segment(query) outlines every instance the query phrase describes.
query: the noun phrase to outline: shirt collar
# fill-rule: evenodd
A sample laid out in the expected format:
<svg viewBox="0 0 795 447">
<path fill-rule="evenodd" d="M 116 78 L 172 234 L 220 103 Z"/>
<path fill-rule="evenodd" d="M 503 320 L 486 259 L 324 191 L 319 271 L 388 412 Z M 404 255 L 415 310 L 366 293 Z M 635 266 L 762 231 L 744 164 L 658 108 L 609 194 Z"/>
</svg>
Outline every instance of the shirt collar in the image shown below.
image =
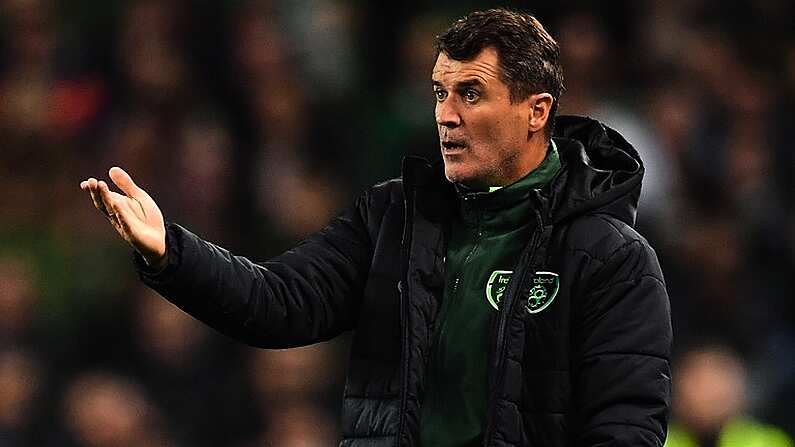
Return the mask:
<svg viewBox="0 0 795 447">
<path fill-rule="evenodd" d="M 482 222 L 491 216 L 513 220 L 509 215 L 515 216 L 518 221 L 522 221 L 526 218 L 525 213 L 531 210 L 528 198 L 534 189 L 539 189 L 549 183 L 562 167 L 555 142 L 550 140 L 546 156 L 539 166 L 512 184 L 487 191 L 472 191 L 462 185 L 456 184 L 456 189 L 459 195 L 460 210 L 466 223 Z"/>
</svg>

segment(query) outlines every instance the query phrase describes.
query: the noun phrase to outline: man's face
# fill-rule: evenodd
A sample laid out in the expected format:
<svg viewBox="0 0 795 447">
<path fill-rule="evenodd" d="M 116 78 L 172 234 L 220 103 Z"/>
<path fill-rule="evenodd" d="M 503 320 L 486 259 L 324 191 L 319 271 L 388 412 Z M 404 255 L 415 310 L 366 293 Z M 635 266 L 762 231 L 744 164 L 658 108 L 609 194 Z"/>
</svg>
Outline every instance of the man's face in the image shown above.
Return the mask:
<svg viewBox="0 0 795 447">
<path fill-rule="evenodd" d="M 474 59 L 467 61 L 453 60 L 443 53 L 439 54 L 432 75 L 433 86 L 436 99 L 435 113 L 446 177 L 450 181 L 476 188 L 503 185 L 523 176 L 521 158 L 526 157 L 529 133 L 528 119 L 531 109 L 527 101 L 511 104 L 509 87 L 499 79 L 498 54 L 494 47 L 486 47 Z"/>
</svg>

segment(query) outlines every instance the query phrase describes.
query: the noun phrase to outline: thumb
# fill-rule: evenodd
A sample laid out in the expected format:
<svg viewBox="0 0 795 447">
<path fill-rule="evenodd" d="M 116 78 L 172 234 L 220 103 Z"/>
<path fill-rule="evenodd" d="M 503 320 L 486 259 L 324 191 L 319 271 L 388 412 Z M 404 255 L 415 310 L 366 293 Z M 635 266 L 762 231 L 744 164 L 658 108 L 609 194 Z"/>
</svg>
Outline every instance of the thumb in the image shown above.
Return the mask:
<svg viewBox="0 0 795 447">
<path fill-rule="evenodd" d="M 128 173 L 119 167 L 112 167 L 109 171 L 109 175 L 113 182 L 128 196 L 137 198 L 141 196 L 144 191 L 136 185 Z"/>
</svg>

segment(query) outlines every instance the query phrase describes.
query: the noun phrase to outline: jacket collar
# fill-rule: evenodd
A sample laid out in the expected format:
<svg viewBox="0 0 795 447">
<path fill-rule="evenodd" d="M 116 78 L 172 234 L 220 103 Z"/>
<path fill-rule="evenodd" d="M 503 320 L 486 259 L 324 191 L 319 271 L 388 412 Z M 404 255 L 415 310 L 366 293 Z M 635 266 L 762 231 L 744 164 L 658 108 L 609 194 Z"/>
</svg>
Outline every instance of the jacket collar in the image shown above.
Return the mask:
<svg viewBox="0 0 795 447">
<path fill-rule="evenodd" d="M 553 134 L 559 153 L 562 167 L 554 179 L 541 189 L 539 196 L 542 216 L 545 222 L 555 223 L 588 213 L 603 213 L 611 215 L 633 226 L 644 168 L 637 151 L 616 131 L 590 118 L 570 116 L 558 116 Z M 440 212 L 454 212 L 457 199 L 455 187 L 445 178 L 441 158 L 433 162 L 411 155 L 403 160 L 403 186 L 407 196 L 416 191 L 423 191 L 416 206 L 424 213 L 444 217 Z"/>
</svg>

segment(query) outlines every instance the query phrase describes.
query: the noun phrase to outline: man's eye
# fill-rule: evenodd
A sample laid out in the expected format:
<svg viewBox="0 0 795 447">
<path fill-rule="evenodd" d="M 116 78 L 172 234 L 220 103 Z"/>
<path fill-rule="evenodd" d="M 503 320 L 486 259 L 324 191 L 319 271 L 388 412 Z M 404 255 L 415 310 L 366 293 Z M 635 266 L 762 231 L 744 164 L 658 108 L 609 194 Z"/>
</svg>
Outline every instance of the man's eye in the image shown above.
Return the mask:
<svg viewBox="0 0 795 447">
<path fill-rule="evenodd" d="M 441 90 L 435 90 L 434 93 L 437 101 L 442 101 L 446 98 L 447 94 L 445 91 Z"/>
<path fill-rule="evenodd" d="M 468 102 L 474 102 L 479 98 L 479 94 L 477 91 L 469 89 L 465 91 L 464 96 L 465 100 Z"/>
</svg>

